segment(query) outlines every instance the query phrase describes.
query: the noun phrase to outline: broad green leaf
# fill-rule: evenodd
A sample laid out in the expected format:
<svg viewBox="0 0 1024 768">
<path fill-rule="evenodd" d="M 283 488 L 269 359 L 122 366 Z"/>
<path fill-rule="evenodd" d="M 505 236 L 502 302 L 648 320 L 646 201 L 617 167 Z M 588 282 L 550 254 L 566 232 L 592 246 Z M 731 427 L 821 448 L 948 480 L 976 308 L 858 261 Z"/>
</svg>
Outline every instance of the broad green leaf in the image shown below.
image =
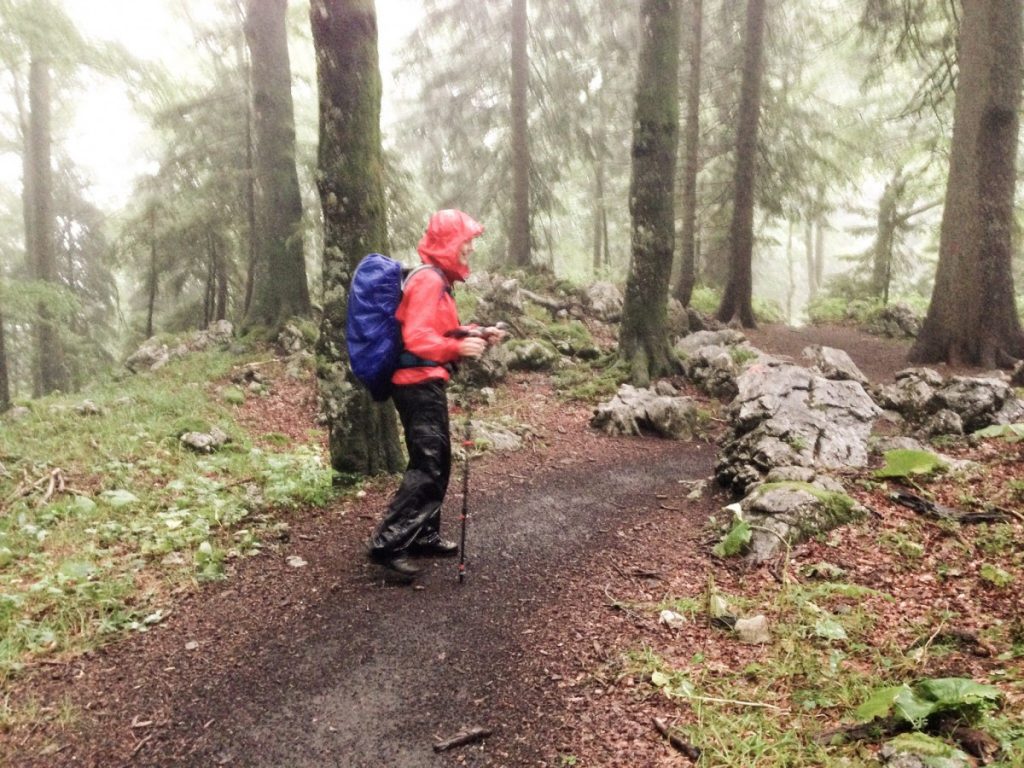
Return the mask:
<svg viewBox="0 0 1024 768">
<path fill-rule="evenodd" d="M 935 703 L 918 697 L 911 689 L 906 688 L 898 693 L 894 701 L 895 713 L 908 722 L 916 729 L 922 728 L 927 718 L 937 710 Z"/>
<path fill-rule="evenodd" d="M 123 507 L 135 503 L 139 501 L 138 497 L 126 490 L 122 489 L 117 489 L 113 490 L 105 491 L 100 495 L 106 503 L 111 506 L 117 508 Z"/>
<path fill-rule="evenodd" d="M 655 687 L 662 688 L 668 685 L 670 681 L 670 676 L 660 671 L 656 671 L 651 674 L 651 682 Z"/>
<path fill-rule="evenodd" d="M 842 625 L 836 620 L 829 618 L 822 618 L 816 622 L 814 630 L 816 636 L 827 639 L 834 640 L 844 640 L 848 639 L 847 633 Z"/>
<path fill-rule="evenodd" d="M 922 696 L 931 700 L 945 709 L 988 702 L 993 703 L 998 701 L 1002 695 L 999 689 L 993 686 L 979 683 L 965 678 L 942 678 L 922 680 L 916 687 L 917 692 Z"/>
<path fill-rule="evenodd" d="M 97 506 L 95 502 L 91 498 L 84 496 L 76 495 L 71 505 L 72 510 L 79 514 L 86 515 L 90 514 L 96 510 Z"/>
<path fill-rule="evenodd" d="M 69 560 L 63 562 L 59 569 L 60 576 L 67 580 L 80 582 L 87 581 L 96 570 L 95 566 L 91 563 L 86 561 L 77 561 Z"/>
<path fill-rule="evenodd" d="M 898 695 L 902 692 L 912 693 L 909 687 L 905 685 L 887 687 L 876 690 L 869 699 L 858 707 L 855 712 L 859 720 L 866 722 L 881 717 L 885 717 L 889 715 Z"/>
</svg>

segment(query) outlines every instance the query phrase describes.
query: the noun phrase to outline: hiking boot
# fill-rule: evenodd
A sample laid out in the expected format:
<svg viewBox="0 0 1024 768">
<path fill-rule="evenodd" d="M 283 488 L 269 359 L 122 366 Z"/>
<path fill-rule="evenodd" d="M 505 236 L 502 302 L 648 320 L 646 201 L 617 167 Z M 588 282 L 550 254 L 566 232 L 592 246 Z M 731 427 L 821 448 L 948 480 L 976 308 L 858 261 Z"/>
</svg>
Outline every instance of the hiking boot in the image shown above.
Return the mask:
<svg viewBox="0 0 1024 768">
<path fill-rule="evenodd" d="M 444 539 L 436 532 L 430 532 L 416 539 L 409 548 L 410 553 L 417 555 L 431 557 L 450 557 L 456 555 L 459 549 L 458 544 L 452 541 Z"/>
<path fill-rule="evenodd" d="M 380 552 L 370 551 L 369 556 L 370 560 L 374 563 L 380 565 L 392 573 L 404 580 L 411 581 L 420 573 L 420 568 L 414 564 L 408 556 L 403 552 Z"/>
</svg>

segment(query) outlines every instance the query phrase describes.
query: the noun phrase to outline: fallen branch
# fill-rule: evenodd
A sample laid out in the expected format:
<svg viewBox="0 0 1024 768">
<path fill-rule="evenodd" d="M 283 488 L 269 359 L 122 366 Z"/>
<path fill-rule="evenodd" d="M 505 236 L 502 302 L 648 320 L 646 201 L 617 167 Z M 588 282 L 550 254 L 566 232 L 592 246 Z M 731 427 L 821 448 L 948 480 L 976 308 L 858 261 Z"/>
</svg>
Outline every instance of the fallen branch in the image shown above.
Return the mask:
<svg viewBox="0 0 1024 768">
<path fill-rule="evenodd" d="M 896 503 L 908 508 L 921 515 L 938 521 L 970 524 L 986 522 L 1006 522 L 1011 517 L 1006 511 L 998 508 L 993 508 L 989 510 L 969 512 L 945 506 L 906 491 L 897 491 L 889 495 L 890 499 Z"/>
<path fill-rule="evenodd" d="M 433 745 L 433 750 L 438 753 L 444 751 L 457 747 L 476 742 L 492 735 L 492 729 L 480 727 L 472 727 L 463 730 L 448 738 L 437 742 Z"/>
<path fill-rule="evenodd" d="M 49 502 L 55 493 L 64 493 L 66 489 L 63 473 L 60 468 L 56 468 L 50 472 L 47 490 L 37 503 L 37 508 L 40 508 Z"/>
<path fill-rule="evenodd" d="M 697 747 L 687 742 L 671 731 L 666 723 L 660 718 L 655 717 L 651 719 L 657 731 L 666 739 L 672 747 L 694 762 L 698 761 L 701 756 L 701 750 Z"/>
<path fill-rule="evenodd" d="M 910 724 L 901 718 L 893 717 L 877 718 L 868 723 L 851 726 L 844 726 L 827 730 L 817 735 L 814 739 L 818 744 L 836 746 L 852 741 L 865 741 L 871 743 L 877 743 L 891 737 L 910 730 Z"/>
</svg>

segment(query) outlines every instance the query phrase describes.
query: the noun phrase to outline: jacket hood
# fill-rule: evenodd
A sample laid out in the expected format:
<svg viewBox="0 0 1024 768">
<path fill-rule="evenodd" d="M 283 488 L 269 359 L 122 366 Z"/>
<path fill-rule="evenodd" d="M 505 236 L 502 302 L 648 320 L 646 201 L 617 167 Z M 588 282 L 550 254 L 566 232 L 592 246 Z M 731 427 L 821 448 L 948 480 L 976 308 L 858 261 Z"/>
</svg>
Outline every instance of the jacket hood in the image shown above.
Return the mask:
<svg viewBox="0 0 1024 768">
<path fill-rule="evenodd" d="M 484 227 L 467 214 L 459 210 L 451 209 L 444 209 L 433 214 L 417 249 L 423 262 L 441 268 L 450 282 L 463 281 L 469 276 L 469 267 L 460 263 L 458 256 L 459 250 L 464 243 L 483 233 Z"/>
</svg>

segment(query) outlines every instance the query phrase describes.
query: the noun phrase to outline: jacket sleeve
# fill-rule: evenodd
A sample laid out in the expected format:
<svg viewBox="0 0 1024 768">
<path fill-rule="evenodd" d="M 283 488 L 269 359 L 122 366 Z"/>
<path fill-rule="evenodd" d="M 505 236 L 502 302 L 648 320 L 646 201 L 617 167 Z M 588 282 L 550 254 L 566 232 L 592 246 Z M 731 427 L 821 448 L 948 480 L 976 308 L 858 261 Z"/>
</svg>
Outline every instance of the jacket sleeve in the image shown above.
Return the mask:
<svg viewBox="0 0 1024 768">
<path fill-rule="evenodd" d="M 407 283 L 397 315 L 402 327 L 403 342 L 407 350 L 422 358 L 442 363 L 453 362 L 459 359 L 459 339 L 444 336 L 446 332 L 459 327 L 454 302 L 445 289 L 443 279 L 432 270 L 424 270 Z"/>
</svg>

